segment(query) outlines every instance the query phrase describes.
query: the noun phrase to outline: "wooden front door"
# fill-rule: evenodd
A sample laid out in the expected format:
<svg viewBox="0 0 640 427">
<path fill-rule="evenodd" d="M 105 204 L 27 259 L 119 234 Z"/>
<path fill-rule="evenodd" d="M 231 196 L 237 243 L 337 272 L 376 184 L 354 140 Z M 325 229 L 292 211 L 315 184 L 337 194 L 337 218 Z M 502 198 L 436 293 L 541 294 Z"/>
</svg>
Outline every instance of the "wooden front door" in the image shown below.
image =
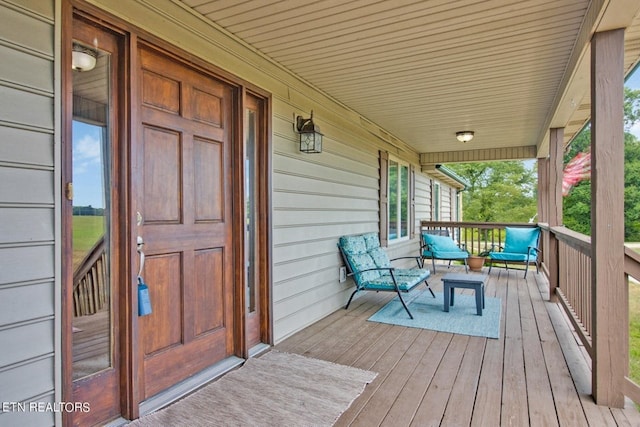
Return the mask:
<svg viewBox="0 0 640 427">
<path fill-rule="evenodd" d="M 138 114 L 136 132 L 132 142 L 132 182 L 131 193 L 138 219 L 135 231 L 144 241 L 145 262 L 141 274 L 149 290 L 153 313 L 138 318 L 139 379 L 142 401 L 203 369 L 233 354 L 234 306 L 232 281 L 234 276 L 232 210 L 233 195 L 232 154 L 235 91 L 232 86 L 153 49 L 141 44 L 138 50 Z"/>
</svg>

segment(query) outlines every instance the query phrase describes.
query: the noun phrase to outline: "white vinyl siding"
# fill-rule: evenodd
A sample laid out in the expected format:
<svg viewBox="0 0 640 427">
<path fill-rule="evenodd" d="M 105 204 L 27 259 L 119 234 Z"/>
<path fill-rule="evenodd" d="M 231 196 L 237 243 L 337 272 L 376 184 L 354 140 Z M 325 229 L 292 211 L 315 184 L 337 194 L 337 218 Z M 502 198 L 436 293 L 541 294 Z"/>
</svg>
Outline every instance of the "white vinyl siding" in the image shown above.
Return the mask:
<svg viewBox="0 0 640 427">
<path fill-rule="evenodd" d="M 341 260 L 336 245 L 339 236 L 374 231 L 379 228 L 379 149 L 401 154 L 401 160 L 417 167 L 420 157 L 355 112 L 348 110 L 246 46 L 202 20 L 175 2 L 167 0 L 148 2 L 125 0 L 115 3 L 109 0 L 89 0 L 91 4 L 119 17 L 272 94 L 272 188 L 273 304 L 274 338 L 277 342 L 342 307 L 353 289 L 353 282 L 338 283 Z M 12 223 L 0 248 L 3 270 L 0 294 L 20 301 L 30 294 L 31 304 L 25 312 L 4 316 L 6 333 L 11 335 L 33 321 L 51 326 L 54 313 L 53 302 L 60 291 L 54 287 L 54 210 L 56 205 L 54 179 L 54 148 L 53 49 L 54 41 L 53 2 L 26 0 L 22 3 L 38 9 L 30 10 L 0 0 L 0 13 L 7 24 L 0 29 L 0 52 L 13 59 L 0 64 L 0 95 L 12 101 L 10 109 L 5 101 L 0 109 L 0 136 L 4 140 L 0 150 L 0 220 L 7 219 Z M 323 154 L 299 153 L 293 125 L 296 115 L 306 116 L 312 111 L 325 136 Z M 26 356 L 38 362 L 49 361 L 52 369 L 33 391 L 43 397 L 53 392 L 53 348 L 48 348 L 45 354 Z M 419 240 L 415 238 L 389 248 L 390 256 L 417 254 Z M 414 224 L 417 228 L 429 198 L 428 190 L 424 188 L 416 191 L 416 212 Z M 0 368 L 0 377 L 14 374 L 10 367 Z M 415 180 L 424 183 L 429 180 L 417 172 Z M 16 394 L 13 398 L 18 400 L 33 397 Z"/>
<path fill-rule="evenodd" d="M 451 191 L 450 187 L 446 186 L 445 184 L 441 184 L 440 193 L 441 200 L 440 207 L 440 221 L 452 221 L 452 216 L 451 214 L 452 210 Z"/>
<path fill-rule="evenodd" d="M 339 267 L 343 264 L 336 245 L 340 235 L 379 231 L 379 150 L 402 154 L 399 159 L 419 168 L 419 156 L 370 122 L 314 89 L 301 80 L 205 22 L 174 2 L 163 0 L 153 2 L 121 1 L 116 5 L 110 0 L 91 0 L 95 5 L 141 27 L 160 38 L 177 44 L 191 53 L 271 93 L 272 97 L 271 127 L 272 131 L 272 273 L 274 341 L 279 341 L 344 306 L 353 288 L 353 281 L 339 282 Z M 297 135 L 294 131 L 295 115 L 307 117 L 311 111 L 324 136 L 322 154 L 307 154 L 299 152 Z M 418 254 L 418 238 L 413 238 L 389 248 L 390 257 Z"/>
<path fill-rule="evenodd" d="M 55 283 L 54 116 L 54 2 L 42 0 L 15 1 L 0 1 L 0 73 L 0 198 L 0 347 L 0 402 L 55 402 L 54 386 L 55 370 L 55 314 L 56 288 Z M 0 425 L 54 425 L 54 412 L 22 413 L 0 413 Z"/>
<path fill-rule="evenodd" d="M 423 219 L 428 221 L 432 219 L 431 198 L 432 197 L 431 190 L 432 187 L 431 180 L 427 175 L 418 172 L 416 173 L 415 196 L 415 229 L 418 234 L 420 230 L 420 223 Z"/>
<path fill-rule="evenodd" d="M 378 229 L 378 149 L 363 149 L 367 144 L 355 136 L 348 141 L 338 140 L 328 123 L 320 124 L 324 137 L 322 154 L 305 154 L 298 151 L 290 112 L 293 107 L 284 100 L 275 98 L 273 102 L 273 201 L 273 273 L 274 331 L 277 341 L 285 337 L 342 306 L 352 291 L 352 282 L 338 283 L 338 271 L 341 263 L 336 244 L 339 236 L 374 231 Z"/>
</svg>

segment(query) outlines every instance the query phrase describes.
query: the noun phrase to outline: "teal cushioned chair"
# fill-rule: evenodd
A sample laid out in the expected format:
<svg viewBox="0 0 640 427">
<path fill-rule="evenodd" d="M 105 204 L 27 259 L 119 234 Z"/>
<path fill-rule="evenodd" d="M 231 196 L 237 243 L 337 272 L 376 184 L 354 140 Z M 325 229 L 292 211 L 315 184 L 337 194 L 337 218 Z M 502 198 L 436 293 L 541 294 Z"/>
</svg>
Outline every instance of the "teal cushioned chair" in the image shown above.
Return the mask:
<svg viewBox="0 0 640 427">
<path fill-rule="evenodd" d="M 508 263 L 523 263 L 525 266 L 525 272 L 524 277 L 526 278 L 530 263 L 536 264 L 536 272 L 539 272 L 538 261 L 540 229 L 537 227 L 518 228 L 510 227 L 506 227 L 505 247 L 500 246 L 498 251 L 491 251 L 489 254 L 490 259 L 489 272 L 490 274 L 494 261 L 502 261 L 508 270 Z"/>
<path fill-rule="evenodd" d="M 426 279 L 430 276 L 430 271 L 421 268 L 420 257 L 405 257 L 389 259 L 385 251 L 380 246 L 379 239 L 377 233 L 367 233 L 362 235 L 340 237 L 338 247 L 345 263 L 349 276 L 353 276 L 356 287 L 345 306 L 347 310 L 356 293 L 363 290 L 396 292 L 401 302 L 411 319 L 414 319 L 402 296 L 403 292 L 408 292 L 421 283 L 424 283 L 434 297 L 435 296 Z M 392 267 L 391 262 L 402 258 L 410 258 L 416 261 L 418 268 L 406 269 L 400 269 Z"/>
<path fill-rule="evenodd" d="M 468 272 L 467 259 L 469 257 L 469 253 L 465 250 L 460 248 L 452 238 L 447 235 L 443 235 L 433 234 L 428 231 L 423 231 L 422 236 L 421 259 L 431 259 L 432 261 L 433 272 L 436 272 L 435 259 L 452 261 L 453 260 L 463 261 L 465 266 L 465 271 Z"/>
</svg>

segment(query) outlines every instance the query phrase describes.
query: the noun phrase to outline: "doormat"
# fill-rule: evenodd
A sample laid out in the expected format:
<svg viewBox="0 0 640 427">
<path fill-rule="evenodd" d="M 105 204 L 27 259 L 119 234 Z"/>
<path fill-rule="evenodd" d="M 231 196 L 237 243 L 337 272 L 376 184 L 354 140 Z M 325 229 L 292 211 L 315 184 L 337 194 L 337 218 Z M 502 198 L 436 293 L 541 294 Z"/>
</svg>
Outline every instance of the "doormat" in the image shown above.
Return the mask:
<svg viewBox="0 0 640 427">
<path fill-rule="evenodd" d="M 377 373 L 288 353 L 272 351 L 260 357 L 250 359 L 240 368 L 226 374 L 216 381 L 162 410 L 142 417 L 128 425 L 133 427 L 154 426 L 331 426 L 363 391 L 366 385 L 374 380 Z"/>
<path fill-rule="evenodd" d="M 492 338 L 499 338 L 500 334 L 501 302 L 499 298 L 486 297 L 482 316 L 478 316 L 476 310 L 475 295 L 455 294 L 455 305 L 451 306 L 449 312 L 444 312 L 443 305 L 443 293 L 435 293 L 436 299 L 428 292 L 424 291 L 407 304 L 415 319 L 410 319 L 397 296 L 367 320 L 371 321 L 459 334 Z"/>
</svg>

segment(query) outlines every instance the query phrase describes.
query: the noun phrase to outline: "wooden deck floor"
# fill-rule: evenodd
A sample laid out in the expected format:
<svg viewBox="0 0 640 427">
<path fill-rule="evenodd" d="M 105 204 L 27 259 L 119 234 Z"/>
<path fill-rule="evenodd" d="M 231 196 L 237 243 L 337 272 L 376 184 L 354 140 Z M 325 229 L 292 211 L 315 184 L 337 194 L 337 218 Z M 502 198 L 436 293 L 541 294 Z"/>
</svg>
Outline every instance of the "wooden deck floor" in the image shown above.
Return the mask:
<svg viewBox="0 0 640 427">
<path fill-rule="evenodd" d="M 377 378 L 338 420 L 336 426 L 436 426 L 612 426 L 619 425 L 640 426 L 640 416 L 631 402 L 625 409 L 612 409 L 595 405 L 590 394 L 590 367 L 583 348 L 579 346 L 559 306 L 548 302 L 545 277 L 532 271 L 524 281 L 522 271 L 494 270 L 489 277 L 486 295 L 502 298 L 501 339 L 490 339 L 368 322 L 368 318 L 392 298 L 392 294 L 367 292 L 353 302 L 349 310 L 339 310 L 278 344 L 276 350 L 291 352 L 377 372 Z M 442 266 L 429 282 L 436 291 L 442 288 L 441 275 L 448 270 Z"/>
</svg>

